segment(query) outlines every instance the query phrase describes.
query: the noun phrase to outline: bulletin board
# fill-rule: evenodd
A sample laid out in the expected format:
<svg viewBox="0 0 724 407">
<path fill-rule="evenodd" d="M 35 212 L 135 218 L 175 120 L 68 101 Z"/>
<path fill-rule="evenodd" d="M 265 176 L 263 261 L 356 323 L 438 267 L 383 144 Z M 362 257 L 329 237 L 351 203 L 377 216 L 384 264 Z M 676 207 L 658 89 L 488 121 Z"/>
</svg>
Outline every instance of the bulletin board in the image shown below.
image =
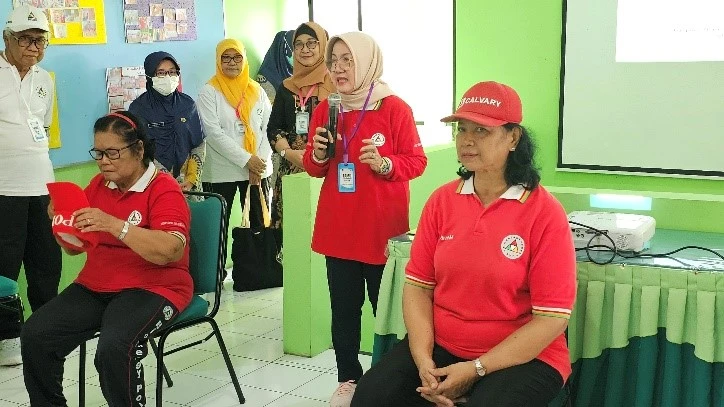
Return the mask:
<svg viewBox="0 0 724 407">
<path fill-rule="evenodd" d="M 44 10 L 48 18 L 51 30 L 50 44 L 103 44 L 107 42 L 104 6 L 104 0 L 13 0 L 13 7 L 28 4 Z"/>
<path fill-rule="evenodd" d="M 62 147 L 61 138 L 61 133 L 60 128 L 58 106 L 58 101 L 55 82 L 55 72 L 49 72 L 52 80 L 53 86 L 53 100 L 52 117 L 52 121 L 51 125 L 49 129 L 49 148 L 58 148 Z"/>
<path fill-rule="evenodd" d="M 195 0 L 124 0 L 124 23 L 127 43 L 149 43 L 161 41 L 188 41 L 197 40 Z"/>
</svg>

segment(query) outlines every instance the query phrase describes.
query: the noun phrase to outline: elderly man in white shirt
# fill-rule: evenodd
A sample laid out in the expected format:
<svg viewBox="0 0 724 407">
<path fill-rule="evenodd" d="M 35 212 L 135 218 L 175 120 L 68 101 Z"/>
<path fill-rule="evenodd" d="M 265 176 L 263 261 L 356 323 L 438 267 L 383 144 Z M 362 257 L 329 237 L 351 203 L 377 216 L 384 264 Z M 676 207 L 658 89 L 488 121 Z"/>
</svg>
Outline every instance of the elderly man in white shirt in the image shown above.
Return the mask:
<svg viewBox="0 0 724 407">
<path fill-rule="evenodd" d="M 60 248 L 53 237 L 47 210 L 49 199 L 46 184 L 55 180 L 48 150 L 48 129 L 52 120 L 53 84 L 49 73 L 37 65 L 43 58 L 48 42 L 49 23 L 42 10 L 24 4 L 11 12 L 3 31 L 4 48 L 0 60 L 0 213 L 6 215 L 0 233 L 0 275 L 17 281 L 22 266 L 24 266 L 28 286 L 27 295 L 31 308 L 35 310 L 57 295 L 62 260 Z M 19 336 L 21 327 L 18 314 L 0 310 L 0 365 L 16 365 L 22 363 Z"/>
</svg>

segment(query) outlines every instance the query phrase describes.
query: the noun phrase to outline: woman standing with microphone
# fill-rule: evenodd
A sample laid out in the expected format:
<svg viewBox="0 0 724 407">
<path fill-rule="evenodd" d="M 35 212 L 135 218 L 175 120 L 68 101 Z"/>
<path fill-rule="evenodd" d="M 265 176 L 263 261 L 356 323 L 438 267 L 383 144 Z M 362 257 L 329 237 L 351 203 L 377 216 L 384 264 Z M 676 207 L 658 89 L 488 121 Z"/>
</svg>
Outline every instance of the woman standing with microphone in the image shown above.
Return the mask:
<svg viewBox="0 0 724 407">
<path fill-rule="evenodd" d="M 386 261 L 385 250 L 387 239 L 409 231 L 409 180 L 421 175 L 427 163 L 410 107 L 380 79 L 383 69 L 381 49 L 369 35 L 358 31 L 331 37 L 326 49 L 326 60 L 332 80 L 341 98 L 336 135 L 330 135 L 323 126 L 330 121 L 329 112 L 337 110 L 325 99 L 313 113 L 310 127 L 314 132 L 306 148 L 303 159 L 304 168 L 312 176 L 325 178 L 321 190 L 312 241 L 312 250 L 326 257 L 327 273 L 332 315 L 332 340 L 336 355 L 339 386 L 331 398 L 331 407 L 349 407 L 357 381 L 363 374 L 358 358 L 361 329 L 361 316 L 366 282 L 368 295 L 375 313 L 383 268 Z M 328 144 L 334 142 L 334 157 L 328 157 Z"/>
</svg>

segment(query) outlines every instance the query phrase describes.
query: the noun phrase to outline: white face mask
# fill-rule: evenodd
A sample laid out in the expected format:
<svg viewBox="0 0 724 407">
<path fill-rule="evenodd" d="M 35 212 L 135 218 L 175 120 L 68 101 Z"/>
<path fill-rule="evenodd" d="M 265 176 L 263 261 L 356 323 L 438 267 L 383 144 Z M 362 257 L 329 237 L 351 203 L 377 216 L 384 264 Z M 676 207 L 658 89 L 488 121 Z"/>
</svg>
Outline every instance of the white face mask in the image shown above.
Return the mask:
<svg viewBox="0 0 724 407">
<path fill-rule="evenodd" d="M 176 90 L 179 84 L 179 76 L 172 76 L 168 75 L 163 77 L 152 77 L 152 87 L 157 91 L 164 96 L 170 95 L 172 93 Z"/>
</svg>

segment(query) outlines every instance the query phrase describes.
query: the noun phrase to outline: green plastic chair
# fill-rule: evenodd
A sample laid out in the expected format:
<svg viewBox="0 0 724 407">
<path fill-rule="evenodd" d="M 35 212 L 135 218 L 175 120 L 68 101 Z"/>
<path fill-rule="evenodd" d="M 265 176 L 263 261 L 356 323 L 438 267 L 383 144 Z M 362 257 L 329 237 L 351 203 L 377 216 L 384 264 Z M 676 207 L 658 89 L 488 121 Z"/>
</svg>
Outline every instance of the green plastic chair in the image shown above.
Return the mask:
<svg viewBox="0 0 724 407">
<path fill-rule="evenodd" d="M 187 200 L 191 210 L 189 269 L 194 283 L 194 295 L 190 304 L 168 327 L 157 332 L 158 344 L 151 338 L 149 342 L 156 355 L 157 361 L 156 406 L 162 406 L 163 380 L 165 376 L 168 387 L 173 387 L 173 382 L 163 362 L 163 357 L 202 343 L 215 336 L 217 340 L 237 394 L 240 404 L 245 404 L 245 399 L 219 328 L 214 318 L 219 309 L 226 257 L 226 204 L 222 196 L 218 194 L 199 192 L 185 192 L 185 195 L 204 198 L 198 201 Z M 180 330 L 207 322 L 212 328 L 212 332 L 202 339 L 167 350 L 165 350 L 165 341 L 170 334 Z M 82 343 L 80 351 L 79 405 L 84 407 L 85 343 Z M 214 297 L 213 307 L 203 296 L 213 293 Z"/>
<path fill-rule="evenodd" d="M 17 312 L 19 316 L 19 320 L 22 324 L 24 320 L 23 315 L 23 307 L 19 291 L 17 282 L 9 278 L 0 275 L 0 308 L 12 312 Z"/>
</svg>

